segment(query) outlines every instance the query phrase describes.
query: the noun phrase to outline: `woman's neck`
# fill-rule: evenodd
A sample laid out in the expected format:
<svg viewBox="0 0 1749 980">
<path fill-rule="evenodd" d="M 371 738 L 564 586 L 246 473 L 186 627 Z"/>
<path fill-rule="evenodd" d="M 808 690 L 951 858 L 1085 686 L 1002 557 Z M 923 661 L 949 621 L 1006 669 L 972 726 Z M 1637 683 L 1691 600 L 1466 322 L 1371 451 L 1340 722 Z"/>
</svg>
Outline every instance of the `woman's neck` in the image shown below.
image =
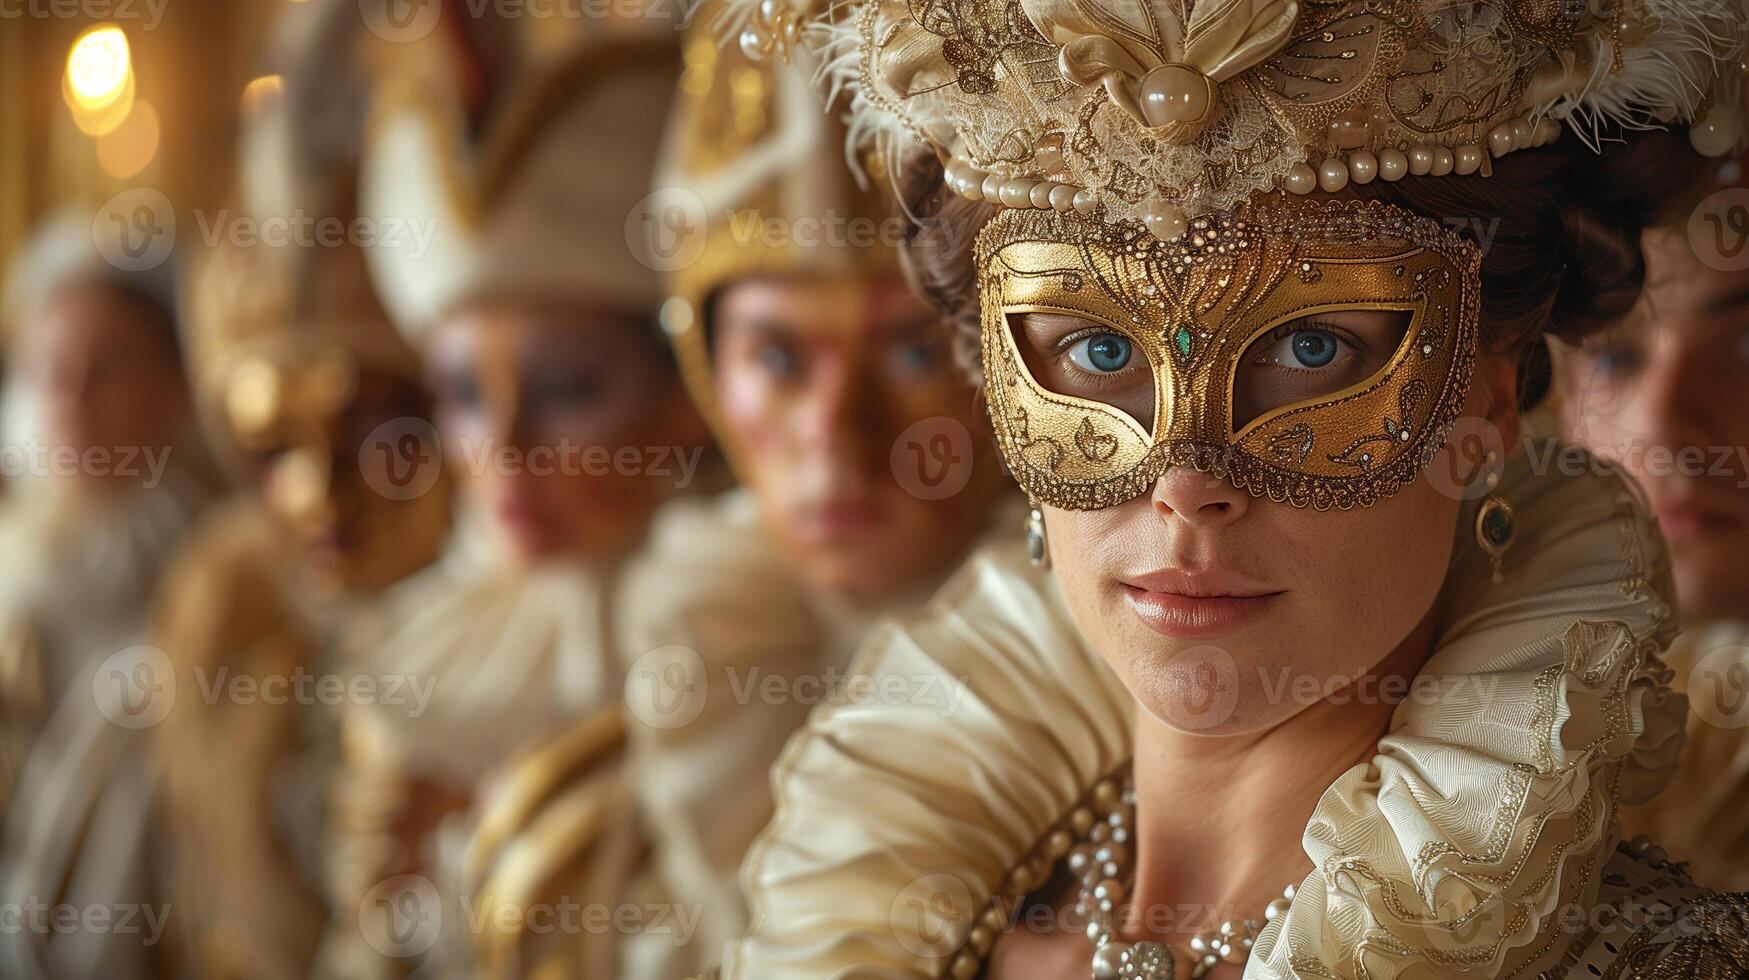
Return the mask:
<svg viewBox="0 0 1749 980">
<path fill-rule="evenodd" d="M 1341 774 L 1372 757 L 1396 704 L 1357 691 L 1380 691 L 1379 679 L 1391 675 L 1412 679 L 1431 654 L 1433 635 L 1432 613 L 1369 675 L 1369 683 L 1319 701 L 1272 728 L 1242 736 L 1212 737 L 1177 731 L 1144 712 L 1138 712 L 1133 773 L 1136 796 L 1136 873 L 1124 938 L 1184 941 L 1193 933 L 1215 928 L 1224 920 L 1262 919 L 1264 908 L 1291 883 L 1296 884 L 1312 869 L 1301 842 L 1306 825 L 1319 799 Z"/>
</svg>

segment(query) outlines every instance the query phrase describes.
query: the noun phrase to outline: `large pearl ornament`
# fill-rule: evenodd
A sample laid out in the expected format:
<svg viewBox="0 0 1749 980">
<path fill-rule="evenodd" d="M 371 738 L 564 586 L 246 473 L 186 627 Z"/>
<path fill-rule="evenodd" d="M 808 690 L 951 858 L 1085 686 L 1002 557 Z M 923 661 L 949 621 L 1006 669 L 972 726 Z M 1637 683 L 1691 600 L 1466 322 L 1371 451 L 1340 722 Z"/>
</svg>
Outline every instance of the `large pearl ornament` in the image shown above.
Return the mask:
<svg viewBox="0 0 1749 980">
<path fill-rule="evenodd" d="M 1213 117 L 1220 97 L 1214 81 L 1190 65 L 1172 63 L 1148 72 L 1140 82 L 1139 105 L 1144 121 L 1151 127 L 1166 130 L 1161 137 L 1172 143 L 1189 143 Z"/>
<path fill-rule="evenodd" d="M 1416 176 L 1425 176 L 1431 172 L 1434 160 L 1434 155 L 1431 147 L 1421 146 L 1415 146 L 1407 153 L 1409 174 Z"/>
<path fill-rule="evenodd" d="M 1476 173 L 1482 166 L 1484 150 L 1478 145 L 1472 143 L 1458 146 L 1454 154 L 1454 172 L 1459 175 L 1470 175 Z"/>
<path fill-rule="evenodd" d="M 1495 158 L 1501 158 L 1516 149 L 1514 128 L 1511 124 L 1501 124 L 1493 129 L 1488 136 L 1488 142 L 1489 150 Z"/>
<path fill-rule="evenodd" d="M 770 56 L 775 46 L 775 36 L 756 27 L 749 27 L 741 32 L 738 39 L 740 48 L 744 55 L 755 61 L 763 61 Z"/>
<path fill-rule="evenodd" d="M 1143 223 L 1154 236 L 1162 241 L 1173 242 L 1182 239 L 1188 228 L 1187 220 L 1182 210 L 1176 206 L 1156 202 L 1149 207 L 1143 217 Z"/>
<path fill-rule="evenodd" d="M 1110 942 L 1095 951 L 1092 962 L 1092 976 L 1098 980 L 1116 980 L 1122 965 L 1121 957 L 1128 944 Z"/>
<path fill-rule="evenodd" d="M 1455 155 L 1449 147 L 1440 146 L 1432 149 L 1433 159 L 1429 173 L 1434 176 L 1446 176 L 1453 172 L 1455 165 Z"/>
<path fill-rule="evenodd" d="M 1399 180 L 1409 172 L 1409 161 L 1406 155 L 1400 150 L 1393 148 L 1387 148 L 1379 154 L 1379 177 L 1388 182 L 1393 182 Z"/>
<path fill-rule="evenodd" d="M 1341 158 L 1331 157 L 1321 163 L 1318 173 L 1318 185 L 1324 192 L 1335 193 L 1346 187 L 1350 179 L 1350 171 L 1348 166 Z"/>
<path fill-rule="evenodd" d="M 1318 174 L 1307 164 L 1303 162 L 1294 165 L 1286 176 L 1282 178 L 1282 186 L 1289 192 L 1298 195 L 1310 194 L 1318 186 Z"/>
<path fill-rule="evenodd" d="M 1714 103 L 1702 117 L 1690 126 L 1689 135 L 1691 143 L 1698 152 L 1709 157 L 1723 157 L 1734 150 L 1742 136 L 1743 130 L 1741 117 L 1735 109 L 1721 103 Z"/>
<path fill-rule="evenodd" d="M 962 173 L 956 188 L 964 197 L 974 201 L 984 200 L 983 189 L 984 179 L 982 175 L 977 175 L 969 173 Z"/>
<path fill-rule="evenodd" d="M 1379 167 L 1378 158 L 1370 152 L 1362 150 L 1354 153 L 1349 157 L 1348 166 L 1351 179 L 1356 185 L 1363 185 L 1371 183 L 1377 176 Z"/>
<path fill-rule="evenodd" d="M 1040 140 L 1033 150 L 1033 161 L 1044 174 L 1058 174 L 1066 167 L 1063 152 L 1063 138 L 1061 133 L 1053 133 Z"/>
</svg>

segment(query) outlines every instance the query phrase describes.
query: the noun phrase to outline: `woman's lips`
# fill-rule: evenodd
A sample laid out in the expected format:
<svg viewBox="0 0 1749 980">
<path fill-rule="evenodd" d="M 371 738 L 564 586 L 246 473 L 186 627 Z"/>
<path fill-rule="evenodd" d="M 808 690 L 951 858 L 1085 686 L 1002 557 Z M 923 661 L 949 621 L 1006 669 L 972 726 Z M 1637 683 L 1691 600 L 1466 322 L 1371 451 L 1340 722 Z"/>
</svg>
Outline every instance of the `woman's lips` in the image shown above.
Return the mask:
<svg viewBox="0 0 1749 980">
<path fill-rule="evenodd" d="M 1214 571 L 1166 570 L 1123 578 L 1122 582 L 1129 605 L 1146 625 L 1164 635 L 1184 639 L 1212 639 L 1226 635 L 1265 612 L 1284 591 L 1233 573 Z"/>
<path fill-rule="evenodd" d="M 1655 515 L 1666 537 L 1674 541 L 1698 538 L 1728 530 L 1740 523 L 1740 515 L 1711 501 L 1691 497 L 1674 501 L 1655 501 Z"/>
<path fill-rule="evenodd" d="M 883 511 L 872 502 L 865 499 L 846 498 L 806 504 L 797 509 L 792 516 L 792 525 L 802 540 L 812 544 L 827 544 L 875 533 L 882 528 Z"/>
</svg>

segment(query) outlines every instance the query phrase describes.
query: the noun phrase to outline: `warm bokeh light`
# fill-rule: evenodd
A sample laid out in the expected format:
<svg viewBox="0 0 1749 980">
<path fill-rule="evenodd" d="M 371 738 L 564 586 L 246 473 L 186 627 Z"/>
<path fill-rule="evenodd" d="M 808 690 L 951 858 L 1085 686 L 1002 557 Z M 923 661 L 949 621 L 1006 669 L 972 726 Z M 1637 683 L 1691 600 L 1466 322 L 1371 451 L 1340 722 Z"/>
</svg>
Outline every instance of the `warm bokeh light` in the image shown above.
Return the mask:
<svg viewBox="0 0 1749 980">
<path fill-rule="evenodd" d="M 97 141 L 97 155 L 100 164 L 108 175 L 117 180 L 127 180 L 140 174 L 156 156 L 160 145 L 161 129 L 159 116 L 150 102 L 140 99 L 124 122 Z"/>
<path fill-rule="evenodd" d="M 113 131 L 127 119 L 135 104 L 136 88 L 134 75 L 130 72 L 125 79 L 120 94 L 101 107 L 92 107 L 82 103 L 73 91 L 70 77 L 63 82 L 63 96 L 77 127 L 86 134 L 95 137 L 100 137 Z"/>
<path fill-rule="evenodd" d="M 88 30 L 76 40 L 69 53 L 67 67 L 67 86 L 76 103 L 75 108 L 93 112 L 107 108 L 121 98 L 129 86 L 132 73 L 129 43 L 121 28 L 114 25 L 104 25 Z"/>
<path fill-rule="evenodd" d="M 279 74 L 256 77 L 244 87 L 241 98 L 241 107 L 244 115 L 252 115 L 260 111 L 265 104 L 279 96 L 283 91 L 283 79 Z"/>
</svg>

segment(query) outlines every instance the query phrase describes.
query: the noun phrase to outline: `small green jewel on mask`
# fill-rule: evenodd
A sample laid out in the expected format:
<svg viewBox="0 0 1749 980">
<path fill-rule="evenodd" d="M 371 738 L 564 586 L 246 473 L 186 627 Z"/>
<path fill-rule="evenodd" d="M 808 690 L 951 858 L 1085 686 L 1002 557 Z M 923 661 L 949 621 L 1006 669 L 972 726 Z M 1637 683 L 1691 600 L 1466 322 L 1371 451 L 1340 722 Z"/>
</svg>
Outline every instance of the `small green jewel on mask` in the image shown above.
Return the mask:
<svg viewBox="0 0 1749 980">
<path fill-rule="evenodd" d="M 1181 327 L 1175 332 L 1174 339 L 1181 355 L 1188 357 L 1192 351 L 1194 340 L 1194 335 L 1188 327 Z"/>
</svg>

